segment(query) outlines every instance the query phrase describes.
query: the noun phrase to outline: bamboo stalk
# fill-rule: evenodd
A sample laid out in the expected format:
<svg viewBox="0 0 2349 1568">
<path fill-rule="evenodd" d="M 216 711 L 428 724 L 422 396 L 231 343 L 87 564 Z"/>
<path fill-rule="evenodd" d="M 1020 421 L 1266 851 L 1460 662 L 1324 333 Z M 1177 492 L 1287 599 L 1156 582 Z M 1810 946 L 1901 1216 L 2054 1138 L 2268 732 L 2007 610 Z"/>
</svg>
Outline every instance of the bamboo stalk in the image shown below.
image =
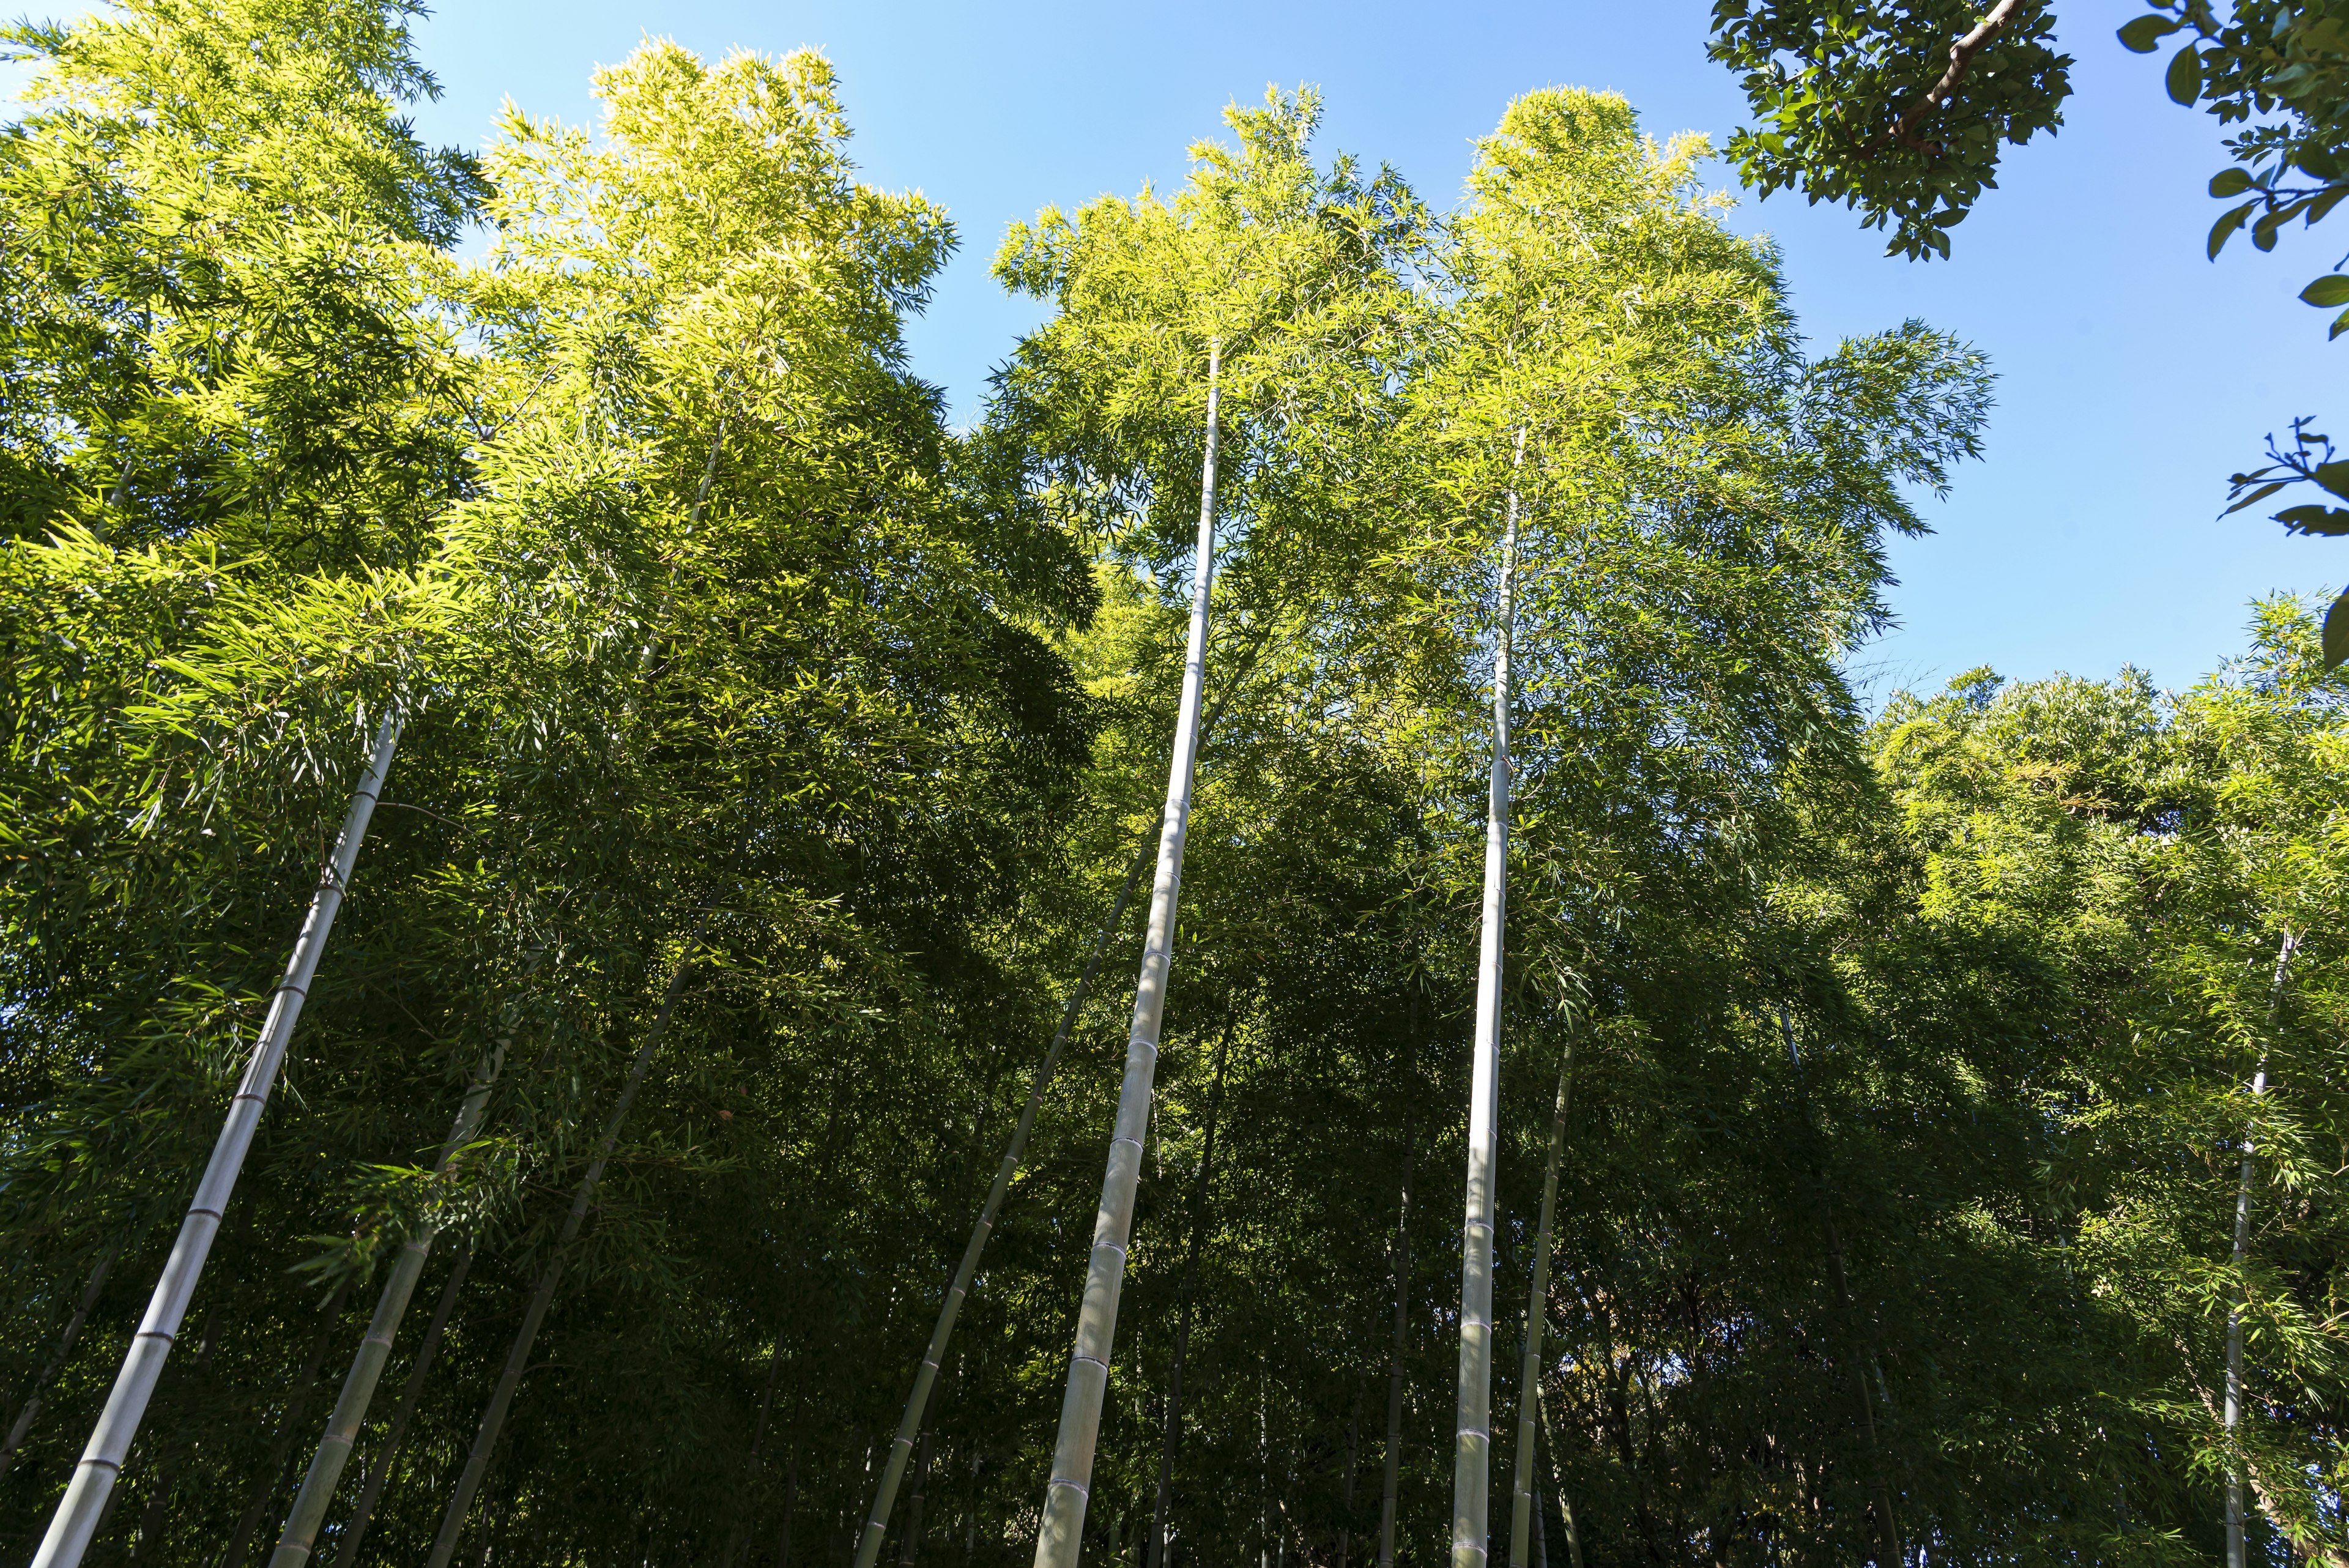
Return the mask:
<svg viewBox="0 0 2349 1568">
<path fill-rule="evenodd" d="M 1510 787 L 1509 668 L 1513 624 L 1518 497 L 1514 482 L 1508 494 L 1502 543 L 1493 706 L 1493 754 L 1489 784 L 1480 950 L 1468 1128 L 1465 1208 L 1463 1234 L 1461 1332 L 1451 1548 L 1454 1568 L 1485 1568 L 1488 1557 L 1492 1337 L 1492 1282 L 1497 1152 L 1497 1102 Z M 1526 435 L 1519 429 L 1515 462 L 1521 467 Z"/>
<path fill-rule="evenodd" d="M 1510 1546 L 1510 1568 L 1527 1568 L 1528 1536 L 1535 1508 L 1534 1457 L 1551 1246 L 1558 1178 L 1570 1106 L 1573 1045 L 1570 1033 L 1563 1055 L 1556 1094 L 1535 1251 L 1535 1259 L 1526 1323 L 1521 1369 Z"/>
<path fill-rule="evenodd" d="M 533 1346 L 558 1286 L 570 1247 L 579 1234 L 602 1177 L 694 967 L 692 960 L 709 913 L 706 909 L 695 919 L 657 1015 L 634 1061 L 588 1168 L 580 1184 L 501 1373 L 429 1558 L 429 1568 L 448 1568 L 471 1504 L 485 1474 Z"/>
<path fill-rule="evenodd" d="M 2235 1451 L 2242 1403 L 2244 1338 L 2242 1317 L 2247 1291 L 2242 1276 L 2247 1259 L 2255 1142 L 2248 1129 L 2240 1145 L 2241 1158 L 2235 1209 L 2231 1260 L 2236 1280 L 2235 1297 L 2229 1308 L 2222 1427 L 2230 1454 L 2226 1486 L 2225 1551 L 2226 1568 L 2247 1568 L 2242 1463 Z M 2271 1027 L 2279 1009 L 2298 937 L 2287 930 L 2280 945 L 2271 983 L 2269 1021 Z M 2263 1051 L 2250 1089 L 2255 1102 L 2264 1095 L 2267 1079 L 2267 1057 Z"/>
<path fill-rule="evenodd" d="M 65 1329 L 57 1350 L 34 1378 L 0 1450 L 0 1479 L 8 1474 L 45 1401 L 47 1388 L 62 1372 L 97 1301 L 114 1263 L 143 1238 L 152 1215 L 102 1252 Z"/>
<path fill-rule="evenodd" d="M 1023 1153 L 1066 1042 L 1089 997 L 1108 944 L 1120 926 L 1165 821 L 1164 810 L 1130 860 L 1118 897 L 1101 927 L 1044 1058 L 1032 1079 L 1030 1093 L 947 1294 L 886 1460 L 858 1547 L 854 1568 L 874 1568 L 911 1448 L 962 1304 Z M 1278 616 L 1268 615 L 1256 631 L 1228 684 L 1199 725 L 1197 743 L 1203 747 L 1268 639 Z"/>
<path fill-rule="evenodd" d="M 1569 1493 L 1565 1483 L 1563 1469 L 1557 1456 L 1557 1447 L 1541 1382 L 1537 1380 L 1533 1390 L 1543 1435 L 1549 1450 L 1553 1480 L 1567 1536 L 1571 1568 L 1584 1568 L 1578 1529 L 1571 1508 Z"/>
<path fill-rule="evenodd" d="M 1392 1344 L 1390 1365 L 1378 1568 L 1393 1568 L 1398 1503 L 1404 1355 L 1407 1344 L 1412 1248 L 1409 1230 L 1415 1149 L 1416 1098 L 1407 1094 L 1400 1199 L 1394 1247 L 1396 1290 Z M 1415 1073 L 1420 994 L 1415 972 L 1409 998 L 1404 1073 L 1407 1086 Z"/>
<path fill-rule="evenodd" d="M 1873 1501 L 1891 1568 L 1899 1568 L 1906 1563 L 1906 1552 L 1884 1467 L 1875 1416 L 1875 1397 L 1869 1392 L 1862 1368 L 1858 1331 L 1852 1329 L 1851 1372 L 1870 1463 Z M 1849 1285 L 1838 1229 L 1831 1216 L 1822 1222 L 1832 1280 L 1838 1302 L 1847 1314 L 1856 1314 L 1857 1304 Z M 1811 1128 L 1813 1116 L 1789 1013 L 1782 1002 L 1777 1011 L 1785 1046 L 1794 1069 L 1806 1128 Z"/>
<path fill-rule="evenodd" d="M 424 1335 L 378 1453 L 367 1473 L 350 1519 L 344 1527 L 335 1568 L 354 1568 L 373 1512 L 398 1456 L 408 1427 L 420 1400 L 429 1372 L 472 1260 L 472 1249 L 460 1240 L 456 1258 Z"/>
<path fill-rule="evenodd" d="M 78 1568 L 91 1540 L 176 1338 L 308 993 L 397 746 L 401 722 L 396 714 L 381 721 L 362 780 L 351 796 L 347 815 L 202 1178 L 91 1438 L 33 1561 L 33 1568 Z"/>
<path fill-rule="evenodd" d="M 263 1521 L 298 1439 L 299 1426 L 332 1340 L 336 1320 L 351 1286 L 348 1277 L 337 1283 L 324 1308 L 321 1322 L 304 1363 L 290 1386 L 285 1410 L 268 1460 L 249 1505 L 239 1521 L 221 1558 L 221 1568 L 242 1568 L 247 1548 Z"/>
<path fill-rule="evenodd" d="M 1077 1568 L 1117 1311 L 1154 1081 L 1185 840 L 1189 822 L 1205 672 L 1214 552 L 1217 478 L 1220 343 L 1211 346 L 1202 493 L 1185 665 L 1146 940 L 1124 1072 L 1048 1490 L 1037 1538 L 1036 1568 Z"/>
<path fill-rule="evenodd" d="M 1180 1429 L 1182 1380 L 1192 1323 L 1199 1255 L 1206 1232 L 1215 1139 L 1218 1125 L 1231 1024 L 1228 1017 L 1217 1044 L 1202 1156 L 1193 1202 L 1193 1228 L 1186 1257 L 1176 1335 L 1169 1378 L 1160 1465 L 1144 1568 L 1161 1568 L 1171 1496 L 1172 1468 Z"/>
<path fill-rule="evenodd" d="M 914 1568 L 921 1539 L 926 1488 L 931 1466 L 934 1434 L 933 1429 L 926 1426 L 921 1435 L 913 1491 L 910 1497 L 908 1519 L 903 1534 L 898 1559 L 899 1568 Z"/>
<path fill-rule="evenodd" d="M 426 1265 L 436 1235 L 429 1223 L 401 1246 L 316 1451 L 287 1517 L 268 1568 L 299 1568 L 308 1560 L 391 1351 L 394 1337 Z M 509 1043 L 502 1038 L 481 1064 L 466 1091 L 436 1166 L 436 1173 L 445 1172 L 451 1158 L 475 1137 Z"/>
<path fill-rule="evenodd" d="M 1065 1005 L 1058 1029 L 1032 1080 L 1030 1093 L 947 1294 L 890 1450 L 857 1551 L 854 1568 L 874 1568 L 882 1546 L 889 1513 L 961 1306 L 1019 1164 L 1064 1046 L 1088 997 L 1109 941 L 1124 915 L 1152 846 L 1147 839 L 1133 857 L 1109 917 L 1103 921 L 1079 981 Z"/>
</svg>

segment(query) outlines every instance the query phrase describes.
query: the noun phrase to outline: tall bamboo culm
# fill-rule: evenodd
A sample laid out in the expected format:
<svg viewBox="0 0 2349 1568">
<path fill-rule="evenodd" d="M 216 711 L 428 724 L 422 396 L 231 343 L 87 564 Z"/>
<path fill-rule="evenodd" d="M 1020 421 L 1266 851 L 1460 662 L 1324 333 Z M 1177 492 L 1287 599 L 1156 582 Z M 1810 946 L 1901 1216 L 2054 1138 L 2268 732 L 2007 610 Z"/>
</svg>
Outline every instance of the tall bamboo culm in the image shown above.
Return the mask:
<svg viewBox="0 0 2349 1568">
<path fill-rule="evenodd" d="M 1185 839 L 1187 831 L 1200 725 L 1215 540 L 1218 445 L 1220 344 L 1210 350 L 1202 495 L 1185 663 L 1145 942 L 1126 1062 L 1036 1553 L 1036 1568 L 1077 1568 L 1124 1265 L 1153 1095 Z"/>
<path fill-rule="evenodd" d="M 442 1521 L 429 1560 L 429 1568 L 449 1568 L 472 1501 L 484 1477 L 537 1334 L 556 1293 L 571 1245 L 576 1240 L 645 1077 L 659 1048 L 690 975 L 709 912 L 706 908 L 693 921 L 657 1012 L 636 1054 L 564 1220 L 486 1407 L 473 1444 Z"/>
<path fill-rule="evenodd" d="M 1047 1089 L 1075 1021 L 1081 1013 L 1108 944 L 1129 905 L 1149 851 L 1147 844 L 1133 859 L 1109 917 L 1101 928 L 1084 970 L 1066 1005 L 1053 1039 L 1031 1082 L 1031 1090 L 947 1294 L 895 1435 L 858 1548 L 854 1568 L 874 1568 L 885 1539 L 887 1521 L 961 1306 L 1024 1150 Z"/>
<path fill-rule="evenodd" d="M 1452 1543 L 1453 1568 L 1484 1568 L 1488 1559 L 1492 1339 L 1492 1282 L 1496 1169 L 1498 1061 L 1510 791 L 1509 667 L 1513 620 L 1518 497 L 1514 483 L 1508 493 L 1502 541 L 1493 701 L 1493 753 L 1489 787 L 1481 936 L 1469 1113 Z M 1522 463 L 1525 436 L 1517 435 L 1516 463 Z"/>
<path fill-rule="evenodd" d="M 1068 1037 L 1088 999 L 1109 943 L 1120 926 L 1164 822 L 1163 812 L 1131 860 L 1112 909 L 1102 925 L 1045 1056 L 1032 1080 L 1030 1093 L 947 1295 L 886 1462 L 858 1549 L 855 1568 L 874 1568 L 904 1472 L 962 1304 L 1025 1147 Z M 1199 725 L 1199 743 L 1203 747 L 1273 628 L 1274 618 L 1268 618 L 1252 639 L 1225 691 Z"/>
<path fill-rule="evenodd" d="M 2235 1296 L 2229 1309 L 2222 1418 L 2224 1437 L 2230 1449 L 2236 1445 L 2242 1405 L 2244 1334 L 2242 1319 L 2245 1287 L 2241 1277 L 2247 1260 L 2251 1191 L 2254 1171 L 2255 1140 L 2248 1129 L 2240 1146 L 2240 1163 L 2234 1220 L 2231 1259 L 2237 1280 Z M 2239 1454 L 2230 1454 L 2225 1489 L 2225 1568 L 2247 1568 L 2242 1464 Z M 2298 937 L 2287 930 L 2281 943 L 2273 971 L 2268 1016 L 2271 1027 L 2279 1010 Z M 2255 1102 L 2263 1096 L 2267 1078 L 2267 1060 L 2264 1051 L 2252 1079 L 2251 1093 Z"/>
<path fill-rule="evenodd" d="M 1521 1362 L 1517 1431 L 1514 1462 L 1513 1507 L 1510 1542 L 1510 1568 L 1528 1568 L 1528 1541 L 1536 1504 L 1535 1454 L 1549 1262 L 1554 1226 L 1557 1184 L 1569 1113 L 1574 1047 L 1569 1034 L 1557 1081 L 1537 1236 Z"/>
<path fill-rule="evenodd" d="M 63 1333 L 58 1347 L 35 1377 L 0 1449 L 0 1479 L 7 1474 L 23 1446 L 46 1399 L 47 1391 L 64 1370 L 114 1263 L 139 1244 L 155 1214 L 151 1210 L 148 1219 L 140 1220 L 134 1230 L 104 1249 Z"/>
<path fill-rule="evenodd" d="M 391 1350 L 393 1340 L 429 1258 L 436 1232 L 429 1225 L 402 1244 L 321 1439 L 269 1562 L 269 1568 L 300 1568 L 309 1558 Z M 450 1159 L 477 1136 L 490 1093 L 502 1063 L 507 1042 L 501 1040 L 475 1072 L 435 1167 L 444 1172 Z"/>
<path fill-rule="evenodd" d="M 309 992 L 398 743 L 401 721 L 394 714 L 381 721 L 364 771 L 247 1064 L 210 1160 L 96 1428 L 33 1562 L 33 1568 L 77 1568 L 88 1549 L 178 1334 Z"/>
<path fill-rule="evenodd" d="M 1393 1251 L 1396 1287 L 1394 1317 L 1390 1365 L 1378 1555 L 1378 1568 L 1394 1568 L 1405 1355 L 1408 1340 L 1412 1253 L 1410 1226 L 1415 1153 L 1416 1097 L 1406 1098 L 1399 1209 Z M 1407 1085 L 1414 1083 L 1419 1017 L 1419 983 L 1414 964 L 1407 1027 L 1403 1079 Z"/>
<path fill-rule="evenodd" d="M 1181 1429 L 1183 1376 L 1194 1313 L 1199 1254 L 1203 1247 L 1206 1229 L 1216 1136 L 1222 1105 L 1225 1069 L 1232 1023 L 1228 1014 L 1216 1048 L 1202 1154 L 1192 1207 L 1192 1232 L 1187 1249 L 1173 1357 L 1168 1378 L 1161 1451 L 1152 1518 L 1144 1547 L 1143 1568 L 1161 1568 L 1166 1558 L 1173 1466 Z"/>
</svg>

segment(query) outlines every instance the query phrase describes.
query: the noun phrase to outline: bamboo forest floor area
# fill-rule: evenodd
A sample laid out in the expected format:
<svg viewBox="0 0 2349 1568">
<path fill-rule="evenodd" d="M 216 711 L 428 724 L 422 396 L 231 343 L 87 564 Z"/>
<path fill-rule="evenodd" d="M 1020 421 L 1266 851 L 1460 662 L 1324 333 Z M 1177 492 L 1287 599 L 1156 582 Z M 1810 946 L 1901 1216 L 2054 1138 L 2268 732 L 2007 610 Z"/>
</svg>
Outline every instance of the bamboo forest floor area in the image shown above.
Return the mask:
<svg viewBox="0 0 2349 1568">
<path fill-rule="evenodd" d="M 481 156 L 423 145 L 405 109 L 431 88 L 394 0 L 130 0 L 7 36 L 41 73 L 0 160 L 0 1558 L 16 1564 L 1065 1568 L 2346 1563 L 2349 1017 L 2349 691 L 2306 602 L 2261 601 L 2240 653 L 2193 685 L 1973 673 L 1868 709 L 1846 665 L 1889 621 L 1885 545 L 1982 455 L 1992 366 L 1923 321 L 1826 346 L 1804 337 L 1773 245 L 1733 234 L 1698 175 L 1703 139 L 1651 140 L 1619 96 L 1550 88 L 1506 105 L 1448 210 L 1382 166 L 1321 149 L 1311 88 L 1234 107 L 1180 187 L 1040 213 L 1003 240 L 995 275 L 1040 310 L 962 429 L 902 337 L 959 237 L 938 205 L 859 182 L 833 67 L 814 52 L 705 59 L 657 40 L 596 75 L 594 132 L 512 110 Z"/>
</svg>

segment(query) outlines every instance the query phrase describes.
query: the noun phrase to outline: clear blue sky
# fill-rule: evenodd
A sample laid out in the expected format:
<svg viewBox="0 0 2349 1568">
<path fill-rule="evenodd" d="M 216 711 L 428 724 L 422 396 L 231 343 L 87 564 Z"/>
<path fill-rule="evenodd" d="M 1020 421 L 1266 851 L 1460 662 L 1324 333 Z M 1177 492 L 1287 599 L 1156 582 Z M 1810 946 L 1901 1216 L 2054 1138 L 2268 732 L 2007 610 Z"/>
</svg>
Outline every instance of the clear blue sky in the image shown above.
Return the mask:
<svg viewBox="0 0 2349 1568">
<path fill-rule="evenodd" d="M 2203 260 L 2204 234 L 2219 208 L 2201 189 L 2220 163 L 2215 123 L 2166 100 L 2156 59 L 2126 55 L 2111 34 L 2137 7 L 2106 0 L 2065 0 L 2064 43 L 2079 59 L 2066 129 L 2011 157 L 2003 184 L 1956 234 L 1956 259 L 1920 265 L 1889 258 L 1848 213 L 1785 196 L 1740 204 L 1734 223 L 1780 237 L 1805 328 L 1822 344 L 1919 316 L 1985 348 L 2002 377 L 1986 461 L 1961 472 L 1950 502 L 1926 507 L 1936 535 L 1894 546 L 1899 628 L 1854 660 L 1876 682 L 1927 687 L 1981 663 L 2011 676 L 2106 675 L 2130 662 L 2178 687 L 2240 647 L 2247 599 L 2275 587 L 2309 591 L 2349 578 L 2349 542 L 2287 540 L 2265 520 L 2218 519 L 2226 473 L 2256 459 L 2263 433 L 2300 413 L 2348 413 L 2334 393 L 2349 344 L 2325 345 L 2323 317 L 2292 296 L 2349 244 L 2349 215 L 2264 257 L 2240 238 L 2217 265 Z M 1323 148 L 1394 163 L 1432 202 L 1455 199 L 1476 138 L 1517 93 L 1551 84 L 1611 88 L 1629 96 L 1651 132 L 1733 130 L 1744 107 L 1727 74 L 1703 58 L 1704 0 L 1403 5 L 1380 3 L 1143 5 L 698 0 L 451 0 L 420 29 L 420 54 L 447 88 L 418 119 L 429 139 L 479 148 L 507 96 L 533 113 L 587 119 L 589 71 L 657 33 L 706 55 L 816 46 L 838 67 L 865 178 L 890 188 L 918 187 L 954 213 L 964 244 L 912 341 L 918 372 L 947 388 L 959 420 L 973 415 L 988 370 L 1033 317 L 1033 306 L 1003 297 L 987 270 L 1005 224 L 1040 207 L 1180 181 L 1189 141 L 1218 131 L 1224 104 L 1307 81 L 1327 92 Z"/>
</svg>

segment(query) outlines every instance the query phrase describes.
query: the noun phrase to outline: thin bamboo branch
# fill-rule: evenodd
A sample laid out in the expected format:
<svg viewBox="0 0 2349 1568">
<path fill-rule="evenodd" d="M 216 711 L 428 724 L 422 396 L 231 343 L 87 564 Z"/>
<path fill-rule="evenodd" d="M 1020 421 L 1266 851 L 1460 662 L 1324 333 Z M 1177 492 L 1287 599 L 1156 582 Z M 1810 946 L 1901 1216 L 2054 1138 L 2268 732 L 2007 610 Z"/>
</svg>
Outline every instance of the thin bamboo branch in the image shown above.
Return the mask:
<svg viewBox="0 0 2349 1568">
<path fill-rule="evenodd" d="M 1412 1248 L 1409 1225 L 1413 1197 L 1417 1096 L 1408 1092 L 1415 1075 L 1420 996 L 1414 953 L 1414 972 L 1409 995 L 1403 1076 L 1406 1085 L 1404 1135 L 1398 1216 L 1393 1251 L 1396 1285 L 1393 1332 L 1390 1365 L 1378 1568 L 1394 1568 L 1405 1351 L 1407 1346 Z"/>
<path fill-rule="evenodd" d="M 11 1426 L 5 1445 L 0 1447 L 0 1478 L 5 1478 L 45 1403 L 47 1389 L 63 1370 L 94 1306 L 114 1263 L 142 1239 L 153 1217 L 152 1212 L 139 1223 L 135 1231 L 114 1242 L 101 1253 L 53 1355 L 36 1375 Z"/>
<path fill-rule="evenodd" d="M 337 837 L 207 1167 L 96 1428 L 33 1561 L 33 1568 L 79 1568 L 176 1338 L 309 992 L 396 749 L 401 723 L 397 714 L 384 718 Z"/>
<path fill-rule="evenodd" d="M 1551 1424 L 1542 1384 L 1537 1380 L 1533 1390 L 1543 1435 L 1549 1451 L 1553 1480 L 1563 1521 L 1566 1527 L 1570 1563 L 1570 1568 L 1584 1568 L 1578 1522 L 1572 1511 L 1569 1493 L 1558 1457 L 1554 1429 Z"/>
<path fill-rule="evenodd" d="M 1048 1490 L 1037 1538 L 1036 1568 L 1077 1568 L 1118 1305 L 1154 1083 L 1184 846 L 1189 823 L 1207 645 L 1215 542 L 1221 347 L 1211 346 L 1202 493 L 1185 664 L 1145 947 L 1123 1082 Z"/>
</svg>

